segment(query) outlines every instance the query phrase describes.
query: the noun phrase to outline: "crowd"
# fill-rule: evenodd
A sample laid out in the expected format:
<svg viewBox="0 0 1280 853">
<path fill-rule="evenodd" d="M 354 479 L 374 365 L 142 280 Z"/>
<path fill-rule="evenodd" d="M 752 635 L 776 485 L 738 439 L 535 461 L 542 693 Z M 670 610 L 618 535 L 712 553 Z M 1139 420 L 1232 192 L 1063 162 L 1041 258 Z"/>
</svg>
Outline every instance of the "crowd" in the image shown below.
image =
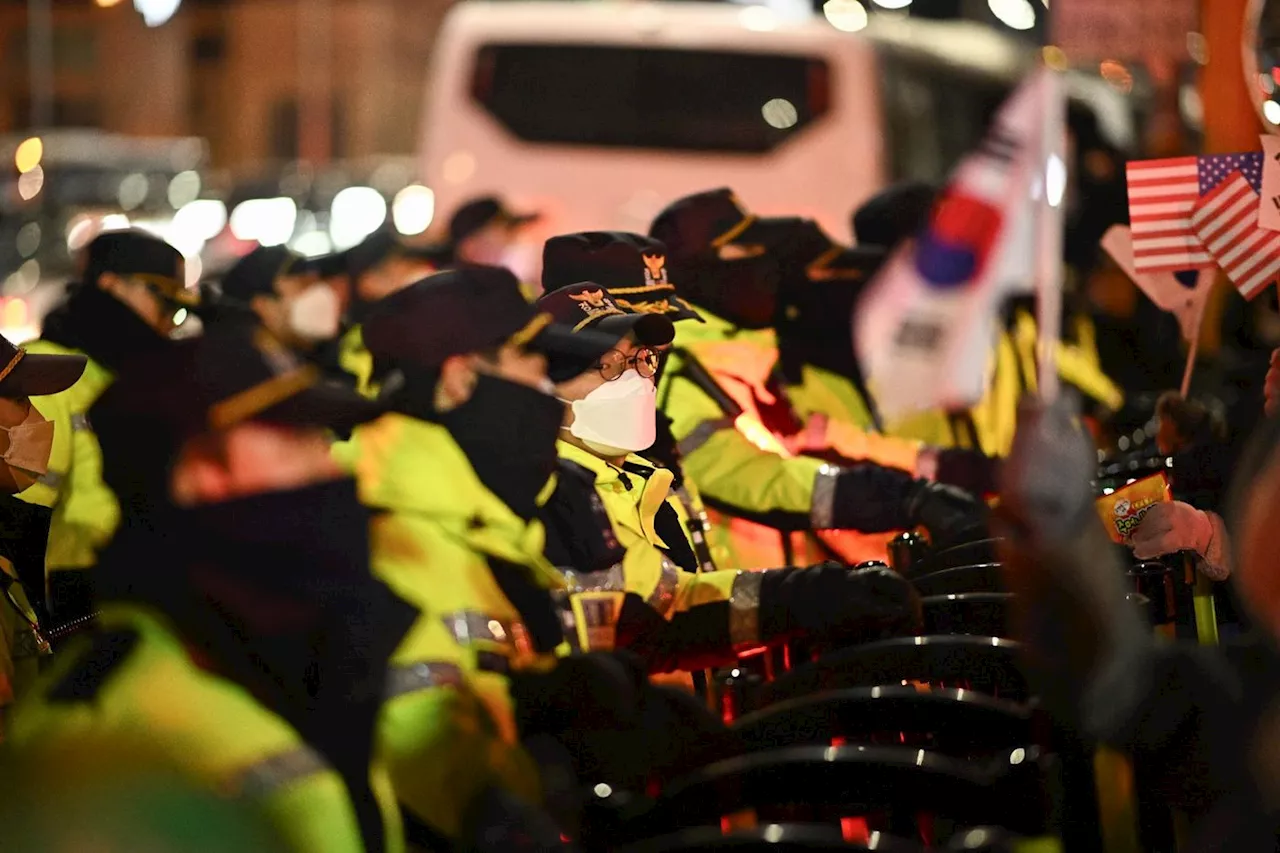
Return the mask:
<svg viewBox="0 0 1280 853">
<path fill-rule="evenodd" d="M 806 741 L 770 735 L 766 747 L 821 742 L 826 764 L 872 777 L 835 821 L 839 838 L 906 836 L 952 849 L 1015 849 L 984 823 L 1084 850 L 1106 837 L 1107 798 L 1092 794 L 1094 837 L 1079 812 L 1031 821 L 1020 804 L 1006 821 L 961 815 L 904 829 L 902 814 L 947 811 L 923 781 L 952 773 L 916 743 L 943 750 L 949 714 L 971 713 L 986 672 L 896 670 L 872 683 L 869 651 L 950 648 L 933 634 L 983 634 L 988 653 L 1018 646 L 1027 695 L 1001 695 L 989 714 L 1046 714 L 1066 743 L 1118 750 L 1158 800 L 1190 818 L 1181 850 L 1273 850 L 1280 811 L 1280 720 L 1272 639 L 1280 630 L 1280 592 L 1269 535 L 1280 473 L 1271 423 L 1243 463 L 1231 463 L 1213 411 L 1172 394 L 1159 400 L 1157 441 L 1174 499 L 1151 506 L 1125 546 L 1107 542 L 1097 514 L 1097 457 L 1087 428 L 1121 406 L 1123 393 L 1103 372 L 1084 317 L 1068 317 L 1056 360 L 1066 394 L 1054 406 L 1035 402 L 1037 327 L 1028 306 L 1012 305 L 992 350 L 988 395 L 973 408 L 885 422 L 855 360 L 850 315 L 879 264 L 920 226 L 934 198 L 928 186 L 897 185 L 855 212 L 856 246 L 840 245 L 809 219 L 757 217 L 725 189 L 674 200 L 644 234 L 591 232 L 554 236 L 541 247 L 541 281 L 517 280 L 529 217 L 483 198 L 453 215 L 448 245 L 423 248 L 381 231 L 341 254 L 306 259 L 282 247 L 257 248 L 199 291 L 185 288 L 181 253 L 143 231 L 103 232 L 84 249 L 80 274 L 36 341 L 18 349 L 0 338 L 0 583 L 0 848 L 31 851 L 208 850 L 321 851 L 647 849 L 644 839 L 706 824 L 670 818 L 698 801 L 719 816 L 814 791 L 750 793 L 741 762 L 754 751 L 744 711 L 768 707 L 767 692 L 809 665 L 900 703 L 938 702 L 922 724 L 883 710 L 861 734 L 818 714 Z M 1153 621 L 1177 633 L 1179 589 L 1199 577 L 1199 586 L 1235 579 L 1241 628 L 1234 645 L 1211 648 L 1155 635 Z M 937 591 L 952 605 L 971 591 L 1008 610 L 1008 629 L 939 631 Z M 1169 601 L 1135 594 L 1130 578 L 1155 572 Z M 173 334 L 180 308 L 201 318 L 200 335 Z M 940 588 L 942 576 L 983 579 L 974 587 Z M 911 762 L 873 748 L 910 743 Z M 988 800 L 1004 799 L 998 780 L 982 777 Z"/>
</svg>

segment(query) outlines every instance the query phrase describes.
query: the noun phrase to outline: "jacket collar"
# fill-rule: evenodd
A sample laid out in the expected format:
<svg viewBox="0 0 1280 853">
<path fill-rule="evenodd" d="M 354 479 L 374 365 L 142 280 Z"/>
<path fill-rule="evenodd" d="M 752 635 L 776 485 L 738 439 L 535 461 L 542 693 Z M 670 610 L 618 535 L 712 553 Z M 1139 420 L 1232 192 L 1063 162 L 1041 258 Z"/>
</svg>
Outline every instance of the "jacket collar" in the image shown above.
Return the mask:
<svg viewBox="0 0 1280 853">
<path fill-rule="evenodd" d="M 634 454 L 627 456 L 624 462 L 626 470 L 620 469 L 589 452 L 565 441 L 557 441 L 557 449 L 561 458 L 575 463 L 594 474 L 597 488 L 607 487 L 613 491 L 625 490 L 631 497 L 635 508 L 635 514 L 619 514 L 617 507 L 608 507 L 611 522 L 626 527 L 660 548 L 667 548 L 666 544 L 656 531 L 656 514 L 669 497 L 674 478 L 672 473 Z"/>
</svg>

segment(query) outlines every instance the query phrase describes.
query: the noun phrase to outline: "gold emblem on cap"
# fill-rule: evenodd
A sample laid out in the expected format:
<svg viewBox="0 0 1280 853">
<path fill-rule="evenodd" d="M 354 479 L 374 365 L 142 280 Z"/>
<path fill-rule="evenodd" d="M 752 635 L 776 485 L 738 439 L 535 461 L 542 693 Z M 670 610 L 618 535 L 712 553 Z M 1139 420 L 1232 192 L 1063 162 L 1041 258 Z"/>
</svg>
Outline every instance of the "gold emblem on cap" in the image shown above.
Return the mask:
<svg viewBox="0 0 1280 853">
<path fill-rule="evenodd" d="M 603 289 L 585 290 L 578 294 L 569 294 L 570 299 L 576 302 L 587 316 L 572 328 L 575 332 L 580 330 L 597 318 L 610 315 L 620 315 L 624 313 L 609 296 L 606 296 Z"/>
<path fill-rule="evenodd" d="M 645 278 L 646 286 L 653 286 L 668 284 L 667 274 L 665 266 L 665 256 L 654 254 L 643 254 L 642 259 L 645 266 Z"/>
<path fill-rule="evenodd" d="M 585 312 L 591 313 L 593 309 L 597 310 L 607 308 L 607 296 L 606 298 L 602 289 L 595 290 L 585 290 L 577 294 L 570 294 L 570 298 L 579 304 Z"/>
</svg>

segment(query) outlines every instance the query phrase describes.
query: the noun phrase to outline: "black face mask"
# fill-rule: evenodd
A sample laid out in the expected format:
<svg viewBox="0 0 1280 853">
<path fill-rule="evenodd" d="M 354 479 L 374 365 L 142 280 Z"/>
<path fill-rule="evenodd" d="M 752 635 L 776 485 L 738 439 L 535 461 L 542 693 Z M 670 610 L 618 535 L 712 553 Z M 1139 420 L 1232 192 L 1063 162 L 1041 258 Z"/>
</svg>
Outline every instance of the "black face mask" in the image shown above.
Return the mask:
<svg viewBox="0 0 1280 853">
<path fill-rule="evenodd" d="M 742 328 L 749 329 L 763 329 L 773 325 L 777 309 L 780 274 L 778 262 L 767 254 L 748 258 L 691 265 L 673 272 L 677 274 L 681 293 L 690 301 Z"/>
<path fill-rule="evenodd" d="M 560 401 L 533 388 L 488 374 L 479 374 L 470 399 L 455 409 L 436 415 L 434 419 L 445 427 L 463 450 L 482 483 L 520 517 L 529 521 L 537 513 L 536 499 L 556 468 L 557 455 L 555 445 L 564 416 L 564 406 Z"/>
</svg>

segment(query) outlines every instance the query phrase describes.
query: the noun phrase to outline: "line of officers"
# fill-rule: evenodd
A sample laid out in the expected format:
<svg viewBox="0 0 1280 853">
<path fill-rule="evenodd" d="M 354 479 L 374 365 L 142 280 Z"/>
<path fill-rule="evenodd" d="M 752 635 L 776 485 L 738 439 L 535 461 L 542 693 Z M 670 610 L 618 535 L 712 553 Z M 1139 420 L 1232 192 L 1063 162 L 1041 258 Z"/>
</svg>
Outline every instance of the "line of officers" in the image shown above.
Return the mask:
<svg viewBox="0 0 1280 853">
<path fill-rule="evenodd" d="M 931 193 L 906 185 L 873 199 L 854 216 L 859 247 L 840 246 L 810 220 L 756 217 L 726 189 L 695 194 L 667 206 L 647 234 L 579 232 L 546 241 L 539 298 L 498 265 L 528 220 L 485 198 L 454 216 L 448 259 L 380 232 L 342 254 L 307 261 L 282 248 L 257 248 L 202 294 L 185 288 L 182 255 L 159 239 L 134 230 L 100 234 L 84 251 L 81 276 L 33 344 L 0 347 L 0 487 L 5 497 L 0 699 L 4 747 L 42 803 L 76 786 L 62 776 L 98 773 L 113 791 L 152 771 L 243 801 L 281 850 L 316 851 L 547 847 L 576 832 L 581 782 L 641 791 L 733 751 L 732 735 L 700 699 L 708 669 L 733 663 L 742 651 L 805 637 L 843 645 L 917 630 L 920 604 L 909 583 L 880 563 L 893 532 L 923 528 L 936 547 L 983 538 L 999 460 L 1012 441 L 1016 400 L 1034 381 L 1034 321 L 1016 312 L 993 351 L 991 393 L 973 410 L 884 425 L 854 361 L 849 316 L 866 280 L 927 212 Z M 1064 379 L 1104 407 L 1120 405 L 1086 336 L 1062 343 L 1058 360 Z M 59 818 L 31 829 L 46 851 L 76 823 Z M 202 317 L 202 335 L 173 335 L 178 308 Z"/>
</svg>

